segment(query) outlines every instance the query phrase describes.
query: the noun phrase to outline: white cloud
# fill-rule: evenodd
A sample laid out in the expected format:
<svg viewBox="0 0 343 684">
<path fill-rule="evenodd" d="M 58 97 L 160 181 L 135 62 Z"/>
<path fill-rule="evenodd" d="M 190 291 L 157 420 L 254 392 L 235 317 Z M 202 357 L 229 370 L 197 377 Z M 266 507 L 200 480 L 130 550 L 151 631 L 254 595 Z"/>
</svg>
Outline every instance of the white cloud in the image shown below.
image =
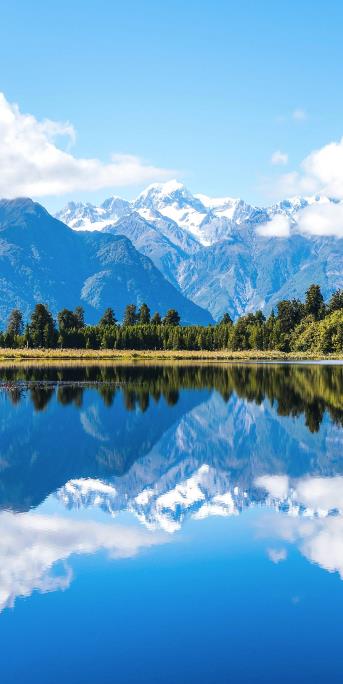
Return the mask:
<svg viewBox="0 0 343 684">
<path fill-rule="evenodd" d="M 286 165 L 288 162 L 288 154 L 284 153 L 279 150 L 277 150 L 272 154 L 271 159 L 271 164 L 274 165 Z"/>
<path fill-rule="evenodd" d="M 270 548 L 268 549 L 267 550 L 267 554 L 269 558 L 273 563 L 277 564 L 287 559 L 287 552 L 285 548 L 278 549 Z"/>
<path fill-rule="evenodd" d="M 338 204 L 330 203 L 325 204 L 311 205 L 300 211 L 297 217 L 298 229 L 301 233 L 310 235 L 325 236 L 334 236 L 339 238 L 343 238 L 343 203 Z"/>
<path fill-rule="evenodd" d="M 292 116 L 293 120 L 298 121 L 303 121 L 307 119 L 307 114 L 304 109 L 298 108 L 299 109 L 295 109 L 292 113 Z"/>
<path fill-rule="evenodd" d="M 289 237 L 290 233 L 290 220 L 285 216 L 280 214 L 276 214 L 271 220 L 259 226 L 255 231 L 260 235 L 266 237 L 275 237 L 284 238 Z"/>
<path fill-rule="evenodd" d="M 75 130 L 71 124 L 48 120 L 38 121 L 33 115 L 21 113 L 18 106 L 7 101 L 4 94 L 0 93 L 0 163 L 1 167 L 0 184 L 0 196 L 10 198 L 20 195 L 38 197 L 49 195 L 57 195 L 82 190 L 94 191 L 102 188 L 134 185 L 169 178 L 175 175 L 175 171 L 168 171 L 143 162 L 140 158 L 132 155 L 114 154 L 108 164 L 94 158 L 77 158 L 70 153 L 70 149 L 64 149 L 57 144 L 57 138 L 66 137 L 70 145 L 75 139 Z"/>
<path fill-rule="evenodd" d="M 340 199 L 343 199 L 343 138 L 337 142 L 332 142 L 311 153 L 302 161 L 299 171 L 295 171 L 281 176 L 276 188 L 279 195 L 284 196 L 295 194 L 321 194 Z"/>
<path fill-rule="evenodd" d="M 0 610 L 13 606 L 16 598 L 20 596 L 29 596 L 35 590 L 43 592 L 67 589 L 72 579 L 72 572 L 66 563 L 71 554 L 88 554 L 103 550 L 107 551 L 112 558 L 133 557 L 142 549 L 165 542 L 166 538 L 160 533 L 152 533 L 142 528 L 126 527 L 115 524 L 106 524 L 89 521 L 77 521 L 62 517 L 32 514 L 31 513 L 17 514 L 8 512 L 0 514 Z M 56 573 L 54 567 L 57 562 L 62 563 L 63 573 Z"/>
<path fill-rule="evenodd" d="M 297 225 L 294 230 L 306 235 L 343 237 L 343 138 L 337 142 L 332 142 L 313 152 L 306 157 L 300 165 L 300 169 L 281 175 L 274 185 L 275 194 L 280 198 L 296 196 L 306 197 L 310 205 L 294 214 Z M 291 225 L 286 218 L 282 221 L 279 217 L 275 217 L 272 221 L 264 224 L 258 230 L 258 234 L 280 237 L 284 237 L 289 232 Z"/>
</svg>

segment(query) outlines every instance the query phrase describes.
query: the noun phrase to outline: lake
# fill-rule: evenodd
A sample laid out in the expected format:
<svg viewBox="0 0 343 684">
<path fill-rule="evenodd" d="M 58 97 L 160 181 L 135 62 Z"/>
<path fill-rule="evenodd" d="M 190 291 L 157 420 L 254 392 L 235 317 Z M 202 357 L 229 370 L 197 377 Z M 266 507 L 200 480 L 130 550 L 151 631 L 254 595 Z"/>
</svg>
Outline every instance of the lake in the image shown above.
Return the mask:
<svg viewBox="0 0 343 684">
<path fill-rule="evenodd" d="M 108 683 L 219 684 L 229 682 L 342 682 L 343 539 L 343 366 L 338 364 L 112 365 L 0 366 L 0 683 Z"/>
</svg>

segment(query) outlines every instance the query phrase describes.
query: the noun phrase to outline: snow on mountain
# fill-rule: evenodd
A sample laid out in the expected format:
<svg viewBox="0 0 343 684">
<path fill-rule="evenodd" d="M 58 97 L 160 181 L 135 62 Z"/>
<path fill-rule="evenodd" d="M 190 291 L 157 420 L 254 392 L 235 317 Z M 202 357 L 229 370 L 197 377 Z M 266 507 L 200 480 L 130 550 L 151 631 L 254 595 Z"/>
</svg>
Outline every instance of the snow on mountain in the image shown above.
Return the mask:
<svg viewBox="0 0 343 684">
<path fill-rule="evenodd" d="M 174 180 L 166 183 L 158 183 L 150 185 L 147 189 L 140 194 L 134 203 L 134 207 L 138 209 L 143 207 L 156 210 L 164 216 L 171 219 L 175 222 L 182 228 L 190 232 L 202 245 L 209 245 L 210 241 L 204 236 L 201 227 L 202 222 L 206 219 L 208 212 L 206 208 L 197 197 L 191 194 L 183 184 Z"/>
<path fill-rule="evenodd" d="M 101 206 L 98 207 L 89 203 L 73 202 L 69 202 L 64 209 L 60 210 L 56 215 L 57 219 L 65 223 L 75 230 L 85 230 L 90 231 L 101 230 L 111 222 L 114 222 L 120 219 L 125 215 L 129 214 L 131 210 L 131 206 L 129 202 L 118 197 L 113 196 L 104 201 Z"/>
<path fill-rule="evenodd" d="M 265 208 L 250 205 L 239 198 L 225 197 L 212 197 L 202 194 L 193 195 L 182 183 L 175 181 L 151 184 L 132 202 L 112 196 L 99 207 L 89 204 L 71 203 L 56 216 L 76 230 L 103 230 L 128 237 L 139 251 L 151 258 L 155 265 L 170 282 L 195 303 L 205 308 L 218 320 L 226 310 L 234 317 L 260 307 L 267 313 L 281 299 L 288 295 L 301 298 L 310 284 L 316 281 L 321 286 L 325 297 L 329 297 L 333 290 L 343 286 L 343 257 L 340 241 L 335 238 L 301 233 L 298 224 L 298 218 L 306 208 L 333 204 L 334 199 L 319 195 L 291 197 Z"/>
</svg>

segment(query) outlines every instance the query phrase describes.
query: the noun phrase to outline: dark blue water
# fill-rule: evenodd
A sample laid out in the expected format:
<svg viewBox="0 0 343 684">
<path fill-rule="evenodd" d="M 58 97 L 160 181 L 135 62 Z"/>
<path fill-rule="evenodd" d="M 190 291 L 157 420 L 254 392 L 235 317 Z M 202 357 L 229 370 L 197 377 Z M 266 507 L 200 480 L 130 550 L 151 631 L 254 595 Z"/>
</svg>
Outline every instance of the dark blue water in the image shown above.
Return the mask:
<svg viewBox="0 0 343 684">
<path fill-rule="evenodd" d="M 175 366 L 0 368 L 0 683 L 148 683 L 305 682 L 343 682 L 342 644 L 343 582 L 343 365 L 285 365 L 262 366 Z"/>
</svg>

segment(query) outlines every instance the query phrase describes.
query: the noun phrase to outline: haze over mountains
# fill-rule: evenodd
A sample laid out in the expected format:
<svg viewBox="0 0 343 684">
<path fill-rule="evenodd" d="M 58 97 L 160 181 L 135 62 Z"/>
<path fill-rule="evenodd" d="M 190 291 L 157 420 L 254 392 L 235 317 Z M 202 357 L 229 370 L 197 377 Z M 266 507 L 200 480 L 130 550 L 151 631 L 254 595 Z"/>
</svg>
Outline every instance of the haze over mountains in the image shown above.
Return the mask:
<svg viewBox="0 0 343 684">
<path fill-rule="evenodd" d="M 262 209 L 230 197 L 214 198 L 199 194 L 193 196 L 182 183 L 172 182 L 151 185 L 132 202 L 116 197 L 109 198 L 100 206 L 71 202 L 56 216 L 75 230 L 97 231 L 126 236 L 140 252 L 149 257 L 166 278 L 190 300 L 209 311 L 218 320 L 226 310 L 234 317 L 261 307 L 267 313 L 281 299 L 287 297 L 303 297 L 306 289 L 313 281 L 320 284 L 325 297 L 329 296 L 333 290 L 343 286 L 343 254 L 341 238 L 331 236 L 320 236 L 302 231 L 299 225 L 299 218 L 307 208 L 337 204 L 336 200 L 323 196 L 295 197 Z"/>
</svg>

